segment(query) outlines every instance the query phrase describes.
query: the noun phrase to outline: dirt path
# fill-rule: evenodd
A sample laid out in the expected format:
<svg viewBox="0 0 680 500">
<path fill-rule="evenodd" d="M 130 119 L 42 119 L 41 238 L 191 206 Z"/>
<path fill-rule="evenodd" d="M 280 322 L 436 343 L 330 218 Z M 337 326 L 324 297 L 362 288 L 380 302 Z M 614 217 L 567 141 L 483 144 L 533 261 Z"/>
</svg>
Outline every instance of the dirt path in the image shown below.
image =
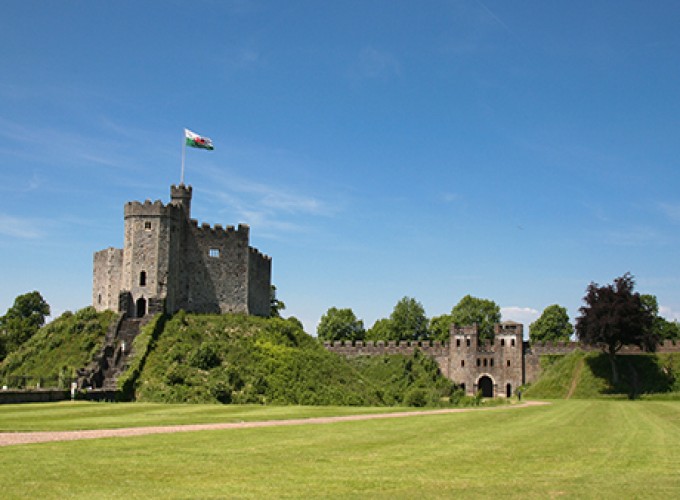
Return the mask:
<svg viewBox="0 0 680 500">
<path fill-rule="evenodd" d="M 520 408 L 548 404 L 544 402 L 531 401 L 509 406 L 504 405 L 486 408 L 462 408 L 374 414 L 282 420 L 262 421 L 231 423 L 220 423 L 128 428 L 72 431 L 18 432 L 8 432 L 0 433 L 0 446 L 4 446 L 61 441 L 66 441 L 115 437 L 125 437 L 167 433 L 250 428 L 300 425 L 323 424 L 339 422 L 395 418 L 444 414 L 474 411 L 488 411 L 497 409 Z"/>
<path fill-rule="evenodd" d="M 570 399 L 573 395 L 575 391 L 580 380 L 582 371 L 584 366 L 585 360 L 581 359 L 574 372 L 572 376 L 572 380 L 566 399 Z"/>
</svg>

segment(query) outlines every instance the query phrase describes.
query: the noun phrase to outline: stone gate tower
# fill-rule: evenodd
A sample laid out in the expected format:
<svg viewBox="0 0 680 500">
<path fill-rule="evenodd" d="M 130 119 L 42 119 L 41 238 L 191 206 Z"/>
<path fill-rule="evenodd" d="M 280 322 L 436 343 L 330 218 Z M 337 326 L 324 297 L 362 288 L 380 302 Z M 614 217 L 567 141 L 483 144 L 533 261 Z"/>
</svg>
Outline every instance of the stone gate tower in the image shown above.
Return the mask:
<svg viewBox="0 0 680 500">
<path fill-rule="evenodd" d="M 98 311 L 109 309 L 126 313 L 131 317 L 141 317 L 149 313 L 165 312 L 172 313 L 182 309 L 188 312 L 211 313 L 237 312 L 268 317 L 270 310 L 271 259 L 249 245 L 249 227 L 240 223 L 238 227 L 201 224 L 191 218 L 192 187 L 181 184 L 171 186 L 171 202 L 165 205 L 159 201 L 129 202 L 124 207 L 125 228 L 123 249 L 110 248 L 94 253 L 93 292 L 93 305 Z"/>
</svg>

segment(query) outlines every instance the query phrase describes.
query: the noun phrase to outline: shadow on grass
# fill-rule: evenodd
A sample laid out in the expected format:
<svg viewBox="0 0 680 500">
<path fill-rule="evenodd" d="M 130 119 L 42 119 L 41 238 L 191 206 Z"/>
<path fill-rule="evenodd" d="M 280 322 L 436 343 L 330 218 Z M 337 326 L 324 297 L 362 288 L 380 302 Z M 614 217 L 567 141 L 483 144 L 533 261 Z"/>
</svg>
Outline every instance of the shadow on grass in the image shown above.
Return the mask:
<svg viewBox="0 0 680 500">
<path fill-rule="evenodd" d="M 667 366 L 663 366 L 655 355 L 616 355 L 616 364 L 619 376 L 618 384 L 613 384 L 611 364 L 608 355 L 601 353 L 596 355 L 587 356 L 585 360 L 589 367 L 594 377 L 601 380 L 605 388 L 602 393 L 612 395 L 623 395 L 631 399 L 635 399 L 644 394 L 669 392 L 673 390 L 675 379 L 673 372 Z"/>
</svg>

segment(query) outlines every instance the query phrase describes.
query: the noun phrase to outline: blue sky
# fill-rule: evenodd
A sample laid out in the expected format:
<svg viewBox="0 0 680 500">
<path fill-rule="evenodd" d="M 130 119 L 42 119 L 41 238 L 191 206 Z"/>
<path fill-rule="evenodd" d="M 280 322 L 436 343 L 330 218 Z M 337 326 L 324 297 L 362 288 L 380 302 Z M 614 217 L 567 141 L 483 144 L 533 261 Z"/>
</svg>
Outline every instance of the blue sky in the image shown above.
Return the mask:
<svg viewBox="0 0 680 500">
<path fill-rule="evenodd" d="M 301 318 L 310 334 L 328 307 L 351 307 L 367 326 L 390 313 L 400 297 L 416 297 L 430 316 L 445 314 L 466 294 L 494 300 L 502 307 L 504 318 L 530 324 L 548 304 L 564 305 L 574 319 L 589 282 L 608 283 L 629 270 L 636 278 L 638 291 L 655 294 L 667 319 L 680 318 L 680 90 L 680 4 L 673 1 L 574 1 L 570 2 L 470 0 L 434 1 L 195 1 L 42 2 L 25 0 L 4 2 L 0 25 L 0 173 L 0 260 L 2 264 L 1 315 L 19 294 L 38 289 L 57 313 L 90 305 L 93 251 L 123 244 L 122 204 L 130 200 L 169 200 L 169 186 L 180 179 L 182 130 L 184 126 L 214 139 L 215 151 L 187 150 L 186 182 L 194 187 L 193 214 L 200 222 L 251 225 L 251 244 L 273 258 L 273 280 L 289 314 Z"/>
</svg>

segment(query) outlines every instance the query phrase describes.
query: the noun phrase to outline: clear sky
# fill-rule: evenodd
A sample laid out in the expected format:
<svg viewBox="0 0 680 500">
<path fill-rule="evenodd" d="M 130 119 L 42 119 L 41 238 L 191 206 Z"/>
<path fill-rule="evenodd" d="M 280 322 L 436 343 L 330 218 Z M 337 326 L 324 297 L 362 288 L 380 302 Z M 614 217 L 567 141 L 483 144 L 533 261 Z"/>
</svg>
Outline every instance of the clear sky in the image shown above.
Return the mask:
<svg viewBox="0 0 680 500">
<path fill-rule="evenodd" d="M 628 271 L 635 276 L 639 292 L 655 294 L 667 319 L 680 318 L 680 3 L 673 1 L 507 1 L 503 0 L 345 1 L 59 1 L 6 0 L 0 16 L 0 260 L 1 264 L 0 315 L 19 294 L 39 289 L 57 314 L 91 304 L 92 253 L 109 246 L 123 247 L 123 203 L 147 199 L 169 201 L 169 185 L 179 182 L 183 127 L 213 138 L 215 151 L 187 150 L 186 183 L 194 186 L 193 215 L 202 223 L 251 226 L 251 244 L 273 258 L 273 281 L 287 307 L 283 314 L 297 316 L 312 334 L 320 317 L 329 307 L 350 307 L 368 326 L 388 315 L 404 295 L 421 301 L 429 317 L 447 313 L 466 294 L 494 300 L 502 307 L 504 319 L 530 323 L 550 304 L 564 305 L 574 320 L 589 282 L 608 283 Z"/>
</svg>

